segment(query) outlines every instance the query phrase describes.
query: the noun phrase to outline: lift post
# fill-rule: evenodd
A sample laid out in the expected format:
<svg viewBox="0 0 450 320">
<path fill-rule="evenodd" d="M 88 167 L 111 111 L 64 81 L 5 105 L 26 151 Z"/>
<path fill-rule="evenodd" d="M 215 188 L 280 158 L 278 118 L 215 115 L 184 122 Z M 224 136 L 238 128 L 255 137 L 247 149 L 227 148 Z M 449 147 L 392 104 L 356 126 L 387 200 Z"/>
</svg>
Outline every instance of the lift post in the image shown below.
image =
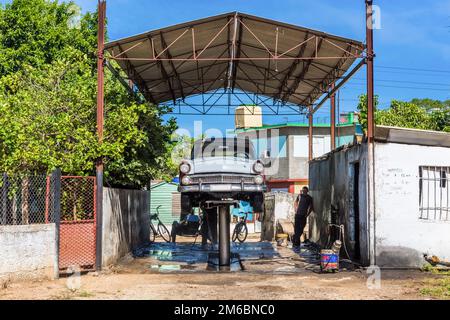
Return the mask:
<svg viewBox="0 0 450 320">
<path fill-rule="evenodd" d="M 230 210 L 229 212 L 230 204 L 223 204 L 218 207 L 219 221 L 219 268 L 221 269 L 224 267 L 230 267 L 231 263 L 230 254 Z"/>
<path fill-rule="evenodd" d="M 218 262 L 219 270 L 230 270 L 231 262 L 231 254 L 230 245 L 231 241 L 230 232 L 230 206 L 239 206 L 239 201 L 235 200 L 213 200 L 205 202 L 207 208 L 218 207 L 218 214 L 219 226 L 218 233 L 219 243 Z"/>
</svg>

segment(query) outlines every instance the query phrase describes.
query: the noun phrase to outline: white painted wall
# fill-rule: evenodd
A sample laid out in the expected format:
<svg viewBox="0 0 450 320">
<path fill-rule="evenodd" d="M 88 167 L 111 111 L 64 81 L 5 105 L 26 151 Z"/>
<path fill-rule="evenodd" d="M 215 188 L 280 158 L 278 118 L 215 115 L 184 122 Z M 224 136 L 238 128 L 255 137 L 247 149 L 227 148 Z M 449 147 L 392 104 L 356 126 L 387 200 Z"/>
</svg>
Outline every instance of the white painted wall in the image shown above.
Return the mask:
<svg viewBox="0 0 450 320">
<path fill-rule="evenodd" d="M 6 277 L 19 278 L 34 278 L 43 276 L 53 278 L 55 274 L 57 263 L 55 233 L 55 224 L 37 224 L 35 225 L 14 225 L 0 226 L 0 278 Z"/>
<path fill-rule="evenodd" d="M 376 251 L 376 265 L 381 266 L 402 266 L 421 267 L 425 261 L 422 258 L 424 253 L 437 256 L 441 259 L 450 261 L 450 221 L 428 220 L 420 219 L 419 204 L 419 166 L 445 166 L 450 167 L 450 148 L 433 147 L 388 143 L 377 143 L 375 150 L 375 201 L 376 223 L 375 227 Z"/>
<path fill-rule="evenodd" d="M 326 153 L 330 152 L 330 135 L 324 135 L 322 136 L 318 135 L 313 135 L 313 158 L 319 157 Z M 308 136 L 302 135 L 293 136 L 293 157 L 300 157 L 307 158 L 309 150 L 309 140 Z"/>
</svg>

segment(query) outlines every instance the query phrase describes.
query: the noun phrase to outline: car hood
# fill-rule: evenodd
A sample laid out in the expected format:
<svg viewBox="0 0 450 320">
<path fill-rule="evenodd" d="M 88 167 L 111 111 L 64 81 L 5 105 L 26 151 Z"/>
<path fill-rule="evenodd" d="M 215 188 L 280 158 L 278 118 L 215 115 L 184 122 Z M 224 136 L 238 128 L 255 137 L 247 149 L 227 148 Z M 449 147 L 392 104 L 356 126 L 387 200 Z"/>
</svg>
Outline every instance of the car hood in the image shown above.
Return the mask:
<svg viewBox="0 0 450 320">
<path fill-rule="evenodd" d="M 253 169 L 252 170 L 255 160 L 251 160 L 238 158 L 232 158 L 210 157 L 205 157 L 192 160 L 193 170 L 193 174 L 204 173 L 233 173 L 250 174 L 254 174 Z"/>
</svg>

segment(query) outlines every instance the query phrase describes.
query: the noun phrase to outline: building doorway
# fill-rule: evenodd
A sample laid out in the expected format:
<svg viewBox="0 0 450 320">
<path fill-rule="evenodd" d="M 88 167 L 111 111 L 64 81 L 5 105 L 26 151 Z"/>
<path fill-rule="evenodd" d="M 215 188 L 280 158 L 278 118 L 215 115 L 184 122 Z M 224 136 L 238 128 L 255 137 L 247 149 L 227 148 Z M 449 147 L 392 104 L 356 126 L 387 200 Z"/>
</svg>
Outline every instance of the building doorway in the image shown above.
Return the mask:
<svg viewBox="0 0 450 320">
<path fill-rule="evenodd" d="M 359 162 L 353 163 L 353 223 L 353 232 L 352 239 L 354 242 L 354 259 L 359 261 L 361 257 L 360 252 L 360 221 L 359 198 L 359 180 L 360 166 Z"/>
</svg>

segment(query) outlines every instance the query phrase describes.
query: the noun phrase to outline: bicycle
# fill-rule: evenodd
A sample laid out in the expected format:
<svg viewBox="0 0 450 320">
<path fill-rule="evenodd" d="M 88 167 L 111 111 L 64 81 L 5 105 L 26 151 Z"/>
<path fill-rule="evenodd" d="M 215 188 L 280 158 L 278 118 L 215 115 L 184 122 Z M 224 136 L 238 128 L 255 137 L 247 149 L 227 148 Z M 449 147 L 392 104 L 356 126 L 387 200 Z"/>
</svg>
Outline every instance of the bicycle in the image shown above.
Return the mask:
<svg viewBox="0 0 450 320">
<path fill-rule="evenodd" d="M 239 220 L 235 227 L 233 231 L 232 240 L 235 243 L 237 239 L 240 243 L 246 242 L 245 241 L 248 235 L 248 229 L 246 223 L 248 215 L 246 212 L 244 217 L 239 217 Z"/>
<path fill-rule="evenodd" d="M 156 237 L 160 236 L 164 240 L 167 242 L 171 242 L 171 236 L 169 231 L 167 228 L 160 219 L 159 216 L 159 209 L 161 206 L 160 204 L 156 209 L 157 213 L 154 214 L 150 216 L 150 242 L 154 242 L 156 238 Z M 157 220 L 157 227 L 153 224 L 152 220 Z"/>
</svg>

